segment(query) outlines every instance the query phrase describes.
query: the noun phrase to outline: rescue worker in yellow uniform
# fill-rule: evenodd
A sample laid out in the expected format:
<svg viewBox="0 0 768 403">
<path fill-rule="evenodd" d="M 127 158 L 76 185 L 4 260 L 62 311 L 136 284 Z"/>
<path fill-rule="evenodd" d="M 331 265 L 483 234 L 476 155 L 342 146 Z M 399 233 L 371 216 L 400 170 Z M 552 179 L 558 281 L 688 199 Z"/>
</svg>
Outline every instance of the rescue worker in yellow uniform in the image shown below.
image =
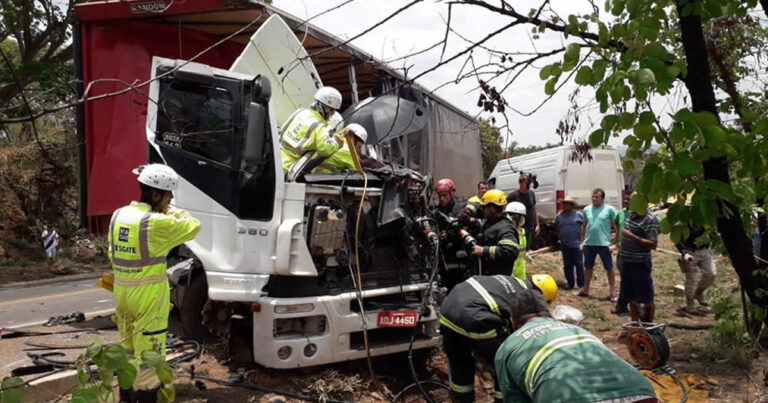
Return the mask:
<svg viewBox="0 0 768 403">
<path fill-rule="evenodd" d="M 139 372 L 131 390 L 120 390 L 120 402 L 155 402 L 161 384 L 153 369 L 142 364 L 142 353 L 151 349 L 164 357 L 170 304 L 170 289 L 166 274 L 167 264 L 166 256 L 171 249 L 195 238 L 201 227 L 200 222 L 184 210 L 169 207 L 179 180 L 178 176 L 172 168 L 162 164 L 150 164 L 136 169 L 141 192 L 141 202 L 134 201 L 114 212 L 111 219 L 108 235 L 109 258 L 114 272 L 115 317 L 122 346 L 131 354 L 139 367 Z"/>
<path fill-rule="evenodd" d="M 505 194 L 500 190 L 494 189 L 488 191 L 483 195 L 482 202 L 483 214 L 486 220 L 478 237 L 478 244 L 472 247 L 471 254 L 479 259 L 479 265 L 476 269 L 476 274 L 487 275 L 499 274 L 512 275 L 515 260 L 519 256 L 518 235 L 513 224 L 506 214 L 505 209 L 507 203 Z"/>
<path fill-rule="evenodd" d="M 474 276 L 459 284 L 447 295 L 440 309 L 440 332 L 443 337 L 443 345 L 448 361 L 451 395 L 453 402 L 474 402 L 474 375 L 478 357 L 483 377 L 489 381 L 493 380 L 495 385 L 495 402 L 502 402 L 502 396 L 493 366 L 496 352 L 510 333 L 510 319 L 514 314 L 513 309 L 515 300 L 527 290 L 534 290 L 540 311 L 548 311 L 547 304 L 555 300 L 557 295 L 557 286 L 555 281 L 550 275 L 541 274 L 533 276 L 531 280 L 522 280 L 506 275 Z"/>
<path fill-rule="evenodd" d="M 336 152 L 322 162 L 318 167 L 313 170 L 313 173 L 342 172 L 348 170 L 356 170 L 349 147 L 345 141 L 344 145 Z M 354 137 L 354 147 L 359 158 L 362 146 L 366 143 L 368 135 L 366 130 L 363 126 L 353 123 L 346 126 L 342 131 L 348 130 L 351 131 Z"/>
<path fill-rule="evenodd" d="M 526 279 L 526 267 L 524 259 L 524 254 L 527 249 L 526 234 L 524 229 L 526 213 L 526 206 L 519 202 L 511 202 L 506 206 L 505 210 L 509 218 L 513 222 L 518 234 L 518 248 L 519 252 L 515 261 L 512 275 L 517 278 Z"/>
<path fill-rule="evenodd" d="M 281 150 L 284 174 L 288 172 L 293 164 L 304 154 L 308 152 L 314 152 L 316 158 L 327 158 L 339 150 L 343 143 L 343 139 L 339 136 L 329 133 L 328 126 L 328 120 L 340 109 L 342 102 L 342 97 L 339 91 L 331 87 L 322 87 L 315 94 L 313 104 L 308 108 L 301 108 L 294 112 L 285 122 L 280 132 Z"/>
</svg>

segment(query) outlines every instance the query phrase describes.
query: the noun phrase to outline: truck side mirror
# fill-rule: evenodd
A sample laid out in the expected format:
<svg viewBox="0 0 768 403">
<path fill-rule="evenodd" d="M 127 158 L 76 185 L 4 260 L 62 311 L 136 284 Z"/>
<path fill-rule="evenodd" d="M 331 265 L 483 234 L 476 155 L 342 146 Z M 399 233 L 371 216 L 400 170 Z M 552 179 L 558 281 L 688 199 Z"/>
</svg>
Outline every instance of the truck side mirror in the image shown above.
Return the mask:
<svg viewBox="0 0 768 403">
<path fill-rule="evenodd" d="M 259 166 L 263 161 L 263 150 L 266 134 L 265 124 L 266 122 L 266 108 L 259 103 L 251 102 L 249 110 L 248 123 L 243 151 L 243 158 L 247 166 Z"/>
<path fill-rule="evenodd" d="M 271 83 L 267 77 L 264 77 L 259 74 L 253 80 L 254 87 L 253 92 L 253 102 L 262 103 L 267 103 L 270 99 L 272 94 L 271 87 Z"/>
</svg>

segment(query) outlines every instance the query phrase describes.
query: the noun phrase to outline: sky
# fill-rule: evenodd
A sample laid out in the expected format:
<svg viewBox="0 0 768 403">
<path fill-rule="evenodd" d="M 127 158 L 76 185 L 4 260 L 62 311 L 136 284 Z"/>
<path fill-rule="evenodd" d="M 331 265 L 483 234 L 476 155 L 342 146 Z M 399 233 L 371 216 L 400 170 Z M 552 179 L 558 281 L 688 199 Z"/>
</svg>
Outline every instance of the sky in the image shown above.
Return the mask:
<svg viewBox="0 0 768 403">
<path fill-rule="evenodd" d="M 372 31 L 351 43 L 381 60 L 396 59 L 431 46 L 444 38 L 448 9 L 447 2 L 425 0 L 408 9 Z M 523 116 L 510 110 L 506 114 L 513 134 L 505 140 L 514 141 L 521 145 L 539 145 L 559 142 L 560 138 L 555 131 L 560 120 L 564 118 L 570 106 L 569 95 L 577 87 L 573 84 L 565 86 L 532 116 Z M 411 1 L 356 0 L 313 20 L 310 23 L 344 39 L 360 34 Z M 499 114 L 491 115 L 482 112 L 477 103 L 480 92 L 475 77 L 453 84 L 467 57 L 460 58 L 418 79 L 418 83 L 430 90 L 450 82 L 435 92 L 472 116 L 496 117 L 498 127 L 504 120 Z M 446 59 L 467 48 L 467 43 L 457 35 L 476 41 L 510 22 L 510 18 L 488 11 L 476 6 L 456 5 L 452 9 L 451 26 L 458 34 L 449 34 L 445 55 Z M 487 48 L 507 52 L 543 52 L 562 47 L 569 42 L 558 33 L 545 33 L 537 39 L 532 38 L 531 25 L 510 28 L 484 44 Z M 545 100 L 544 83 L 539 77 L 539 68 L 563 58 L 559 55 L 534 63 L 533 68 L 522 74 L 503 95 L 511 107 L 525 113 L 532 111 Z M 339 0 L 274 0 L 273 5 L 304 20 L 344 2 Z M 409 76 L 414 76 L 436 65 L 440 61 L 441 46 L 431 51 L 390 64 L 396 68 L 409 67 Z M 552 8 L 565 19 L 568 14 L 585 14 L 591 11 L 588 1 L 551 0 Z M 599 113 L 594 108 L 581 117 L 575 138 L 585 137 L 594 130 L 593 123 L 599 125 Z M 519 13 L 526 14 L 532 7 L 537 7 L 540 1 L 518 0 L 511 2 Z M 575 99 L 582 107 L 593 99 L 593 90 L 584 87 Z M 473 60 L 479 64 L 488 62 L 490 54 L 487 50 L 477 49 L 473 52 Z M 621 138 L 611 140 L 610 144 L 621 144 Z M 504 82 L 500 81 L 494 84 L 500 88 Z M 524 56 L 512 56 L 517 60 Z M 664 107 L 665 99 L 659 106 Z"/>
</svg>

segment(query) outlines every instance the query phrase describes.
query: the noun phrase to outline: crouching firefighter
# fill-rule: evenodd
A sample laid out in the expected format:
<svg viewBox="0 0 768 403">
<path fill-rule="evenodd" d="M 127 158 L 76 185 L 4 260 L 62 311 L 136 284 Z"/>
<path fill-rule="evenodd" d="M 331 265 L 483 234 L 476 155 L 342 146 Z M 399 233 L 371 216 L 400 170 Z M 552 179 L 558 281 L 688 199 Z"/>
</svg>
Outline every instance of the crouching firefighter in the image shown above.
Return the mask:
<svg viewBox="0 0 768 403">
<path fill-rule="evenodd" d="M 554 279 L 548 275 L 533 275 L 532 280 L 522 280 L 506 275 L 474 276 L 456 286 L 447 296 L 440 309 L 440 330 L 443 337 L 443 347 L 448 359 L 451 394 L 453 402 L 474 402 L 474 377 L 477 357 L 485 379 L 494 381 L 496 403 L 503 400 L 493 367 L 495 354 L 511 331 L 509 328 L 514 300 L 525 290 L 534 290 L 541 311 L 548 311 L 547 303 L 554 301 L 557 295 L 557 286 Z"/>
<path fill-rule="evenodd" d="M 475 273 L 482 275 L 490 275 L 497 274 L 512 275 L 514 264 L 519 254 L 518 235 L 513 223 L 507 216 L 505 211 L 506 197 L 502 191 L 494 189 L 488 191 L 484 194 L 481 202 L 485 221 L 479 236 L 477 245 L 472 246 L 471 254 L 476 257 Z"/>
<path fill-rule="evenodd" d="M 131 390 L 120 389 L 120 402 L 155 402 L 161 384 L 153 369 L 142 364 L 142 353 L 150 350 L 158 352 L 165 359 L 166 347 L 166 336 L 170 303 L 170 289 L 166 274 L 167 264 L 166 256 L 172 248 L 195 238 L 200 230 L 200 222 L 185 211 L 168 207 L 179 180 L 175 171 L 166 165 L 151 164 L 136 169 L 141 192 L 141 202 L 134 202 L 115 211 L 112 216 L 108 234 L 109 256 L 114 272 L 115 317 L 122 346 L 134 359 L 139 368 L 139 372 Z"/>
</svg>

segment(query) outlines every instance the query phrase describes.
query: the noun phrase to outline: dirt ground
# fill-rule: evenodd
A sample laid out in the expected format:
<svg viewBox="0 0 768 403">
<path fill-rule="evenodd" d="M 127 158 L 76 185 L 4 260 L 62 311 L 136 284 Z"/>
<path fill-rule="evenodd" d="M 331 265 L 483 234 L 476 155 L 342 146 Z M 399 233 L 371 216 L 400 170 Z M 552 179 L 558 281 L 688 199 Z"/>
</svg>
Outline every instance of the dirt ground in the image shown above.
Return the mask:
<svg viewBox="0 0 768 403">
<path fill-rule="evenodd" d="M 754 353 L 749 370 L 728 362 L 708 360 L 701 352 L 707 348 L 711 330 L 683 330 L 668 327 L 665 331 L 671 350 L 669 364 L 689 387 L 688 402 L 768 402 L 768 386 L 765 372 L 768 368 L 768 363 L 761 354 Z M 271 388 L 319 397 L 360 402 L 381 402 L 388 401 L 371 381 L 365 361 L 360 361 L 317 368 L 294 370 L 269 370 L 262 368 L 245 369 L 245 378 L 248 382 Z M 621 324 L 628 322 L 630 318 L 612 314 L 613 303 L 607 300 L 609 289 L 605 272 L 597 264 L 591 298 L 576 297 L 573 292 L 561 289 L 557 301 L 552 305 L 569 305 L 582 311 L 586 317 L 580 325 L 599 337 L 617 354 L 632 362 L 626 346 L 616 341 Z M 688 325 L 716 324 L 712 313 L 705 316 L 679 317 L 676 310 L 684 304 L 684 298 L 675 293 L 673 287 L 683 283 L 683 277 L 678 268 L 675 257 L 655 251 L 653 256 L 658 322 Z M 206 390 L 197 389 L 192 382 L 180 378 L 177 393 L 179 401 L 225 402 L 235 398 L 255 402 L 300 402 L 300 400 L 273 393 L 260 393 L 217 386 L 206 383 Z M 407 362 L 402 357 L 374 359 L 374 365 L 378 378 L 388 391 L 395 394 L 412 382 Z M 195 363 L 197 371 L 205 371 L 212 376 L 225 379 L 229 376 L 223 346 L 212 349 Z M 564 283 L 559 252 L 538 255 L 527 264 L 529 274 L 547 273 Z M 423 380 L 444 383 L 448 381 L 446 359 L 440 351 L 434 351 L 419 376 Z M 738 289 L 735 273 L 726 259 L 719 259 L 718 273 L 713 292 L 732 293 Z M 670 377 L 656 376 L 651 381 L 664 401 L 675 402 L 681 398 L 681 390 Z M 485 383 L 478 375 L 475 382 L 477 402 L 492 402 L 492 384 Z M 398 401 L 419 402 L 425 401 L 415 388 Z M 448 393 L 438 390 L 432 392 L 434 401 L 448 401 Z M 662 237 L 659 247 L 668 250 L 675 250 L 668 238 Z"/>
<path fill-rule="evenodd" d="M 371 380 L 365 360 L 313 368 L 290 370 L 272 370 L 257 366 L 237 368 L 227 361 L 226 345 L 220 344 L 205 345 L 202 355 L 191 362 L 182 364 L 176 373 L 177 402 L 302 402 L 300 398 L 290 396 L 290 393 L 328 399 L 359 402 L 388 402 L 387 394 L 396 394 L 413 381 L 405 355 L 375 358 L 373 364 L 378 380 L 388 392 L 383 394 Z M 670 365 L 689 387 L 688 402 L 768 402 L 768 391 L 766 375 L 768 364 L 760 352 L 751 352 L 751 365 L 746 368 L 726 361 L 707 358 L 706 351 L 712 330 L 686 330 L 667 328 L 665 332 L 671 348 Z M 620 356 L 631 361 L 625 346 L 616 340 L 621 324 L 629 321 L 628 317 L 615 315 L 610 312 L 613 305 L 608 299 L 608 284 L 604 272 L 598 263 L 591 298 L 582 298 L 562 289 L 554 305 L 568 305 L 583 311 L 585 318 L 580 325 L 599 337 Z M 683 305 L 684 298 L 675 294 L 673 287 L 677 284 L 682 284 L 683 278 L 673 257 L 662 253 L 653 253 L 658 322 L 688 325 L 716 324 L 712 315 L 689 317 L 681 317 L 676 314 L 677 308 Z M 420 379 L 447 384 L 448 378 L 445 356 L 436 349 L 417 369 Z M 528 265 L 528 274 L 551 273 L 559 282 L 563 281 L 560 254 L 556 252 L 536 256 Z M 727 260 L 718 260 L 718 276 L 713 293 L 733 293 L 738 289 L 734 271 Z M 676 402 L 680 400 L 680 389 L 670 378 L 656 377 L 651 381 L 664 401 Z M 226 382 L 234 373 L 246 383 L 264 388 L 259 391 L 219 385 L 206 380 L 190 380 L 193 366 L 195 375 L 215 378 Z M 492 385 L 476 377 L 475 387 L 478 402 L 492 402 Z M 420 402 L 425 401 L 414 387 L 398 401 L 405 402 Z M 430 389 L 435 402 L 449 401 L 446 391 Z M 659 248 L 675 250 L 668 239 L 662 237 Z"/>
</svg>

